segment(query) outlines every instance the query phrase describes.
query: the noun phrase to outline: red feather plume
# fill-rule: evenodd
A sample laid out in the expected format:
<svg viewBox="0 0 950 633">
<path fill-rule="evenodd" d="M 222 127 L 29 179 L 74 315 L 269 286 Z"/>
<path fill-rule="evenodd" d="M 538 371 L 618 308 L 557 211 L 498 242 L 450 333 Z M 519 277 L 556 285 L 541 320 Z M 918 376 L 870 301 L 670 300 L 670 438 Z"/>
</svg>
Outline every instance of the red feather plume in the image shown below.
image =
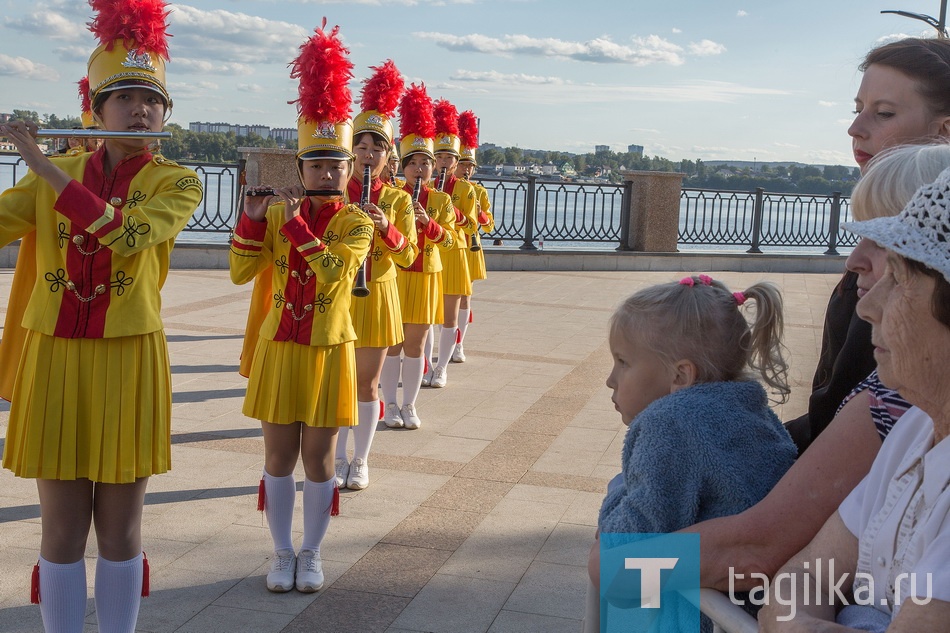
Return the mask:
<svg viewBox="0 0 950 633">
<path fill-rule="evenodd" d="M 462 146 L 472 148 L 477 148 L 478 144 L 478 121 L 473 111 L 469 110 L 461 113 L 458 119 L 459 135 Z"/>
<path fill-rule="evenodd" d="M 381 65 L 369 68 L 375 71 L 373 75 L 365 80 L 361 95 L 361 108 L 364 112 L 372 110 L 378 111 L 385 116 L 391 118 L 396 110 L 405 89 L 404 80 L 402 76 L 392 60 L 388 60 Z"/>
<path fill-rule="evenodd" d="M 445 134 L 458 135 L 459 129 L 457 108 L 445 99 L 440 99 L 435 102 L 434 111 L 435 125 L 437 134 Z"/>
<path fill-rule="evenodd" d="M 90 5 L 97 15 L 88 25 L 92 33 L 98 37 L 100 44 L 105 44 L 107 50 L 112 50 L 115 41 L 121 39 L 129 42 L 134 41 L 138 47 L 135 52 L 139 54 L 148 51 L 168 60 L 167 17 L 170 12 L 164 0 L 89 0 Z"/>
<path fill-rule="evenodd" d="M 325 30 L 327 20 L 324 18 L 322 25 L 316 28 L 313 35 L 300 48 L 300 54 L 291 64 L 291 78 L 299 79 L 298 98 L 290 103 L 297 103 L 298 114 L 312 121 L 327 121 L 335 124 L 349 119 L 352 100 L 349 83 L 353 77 L 353 64 L 348 58 L 349 51 L 343 44 L 339 37 L 339 27 L 335 26 L 328 34 Z"/>
<path fill-rule="evenodd" d="M 91 111 L 91 103 L 89 95 L 90 88 L 88 76 L 84 76 L 78 83 L 78 91 L 81 104 L 81 112 L 87 112 Z"/>
<path fill-rule="evenodd" d="M 424 138 L 433 138 L 435 134 L 435 121 L 433 113 L 433 101 L 427 93 L 424 83 L 417 85 L 412 83 L 406 91 L 399 105 L 400 135 L 404 137 L 414 134 Z"/>
</svg>

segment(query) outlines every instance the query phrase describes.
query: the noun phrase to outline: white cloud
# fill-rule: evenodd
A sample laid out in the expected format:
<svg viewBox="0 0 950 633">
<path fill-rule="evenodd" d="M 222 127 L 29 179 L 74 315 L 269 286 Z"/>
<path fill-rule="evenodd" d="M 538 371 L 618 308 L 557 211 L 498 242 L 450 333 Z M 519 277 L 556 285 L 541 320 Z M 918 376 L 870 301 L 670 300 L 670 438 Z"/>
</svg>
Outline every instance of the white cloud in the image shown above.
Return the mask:
<svg viewBox="0 0 950 633">
<path fill-rule="evenodd" d="M 174 57 L 170 63 L 170 72 L 183 73 L 227 75 L 249 75 L 253 74 L 253 69 L 249 65 L 241 63 L 235 63 L 201 60 Z"/>
<path fill-rule="evenodd" d="M 743 10 L 739 9 L 741 10 L 738 10 L 736 15 L 740 18 L 745 17 L 749 15 L 747 11 Z"/>
<path fill-rule="evenodd" d="M 299 46 L 310 34 L 307 30 L 298 25 L 251 15 L 220 10 L 203 10 L 187 5 L 177 4 L 172 6 L 169 31 L 175 35 L 171 43 L 173 59 L 176 54 L 192 59 L 193 69 L 200 67 L 203 62 L 222 61 L 227 62 L 226 67 L 233 64 L 272 63 L 289 64 L 296 56 Z M 222 65 L 214 65 L 218 70 Z"/>
<path fill-rule="evenodd" d="M 236 85 L 237 90 L 244 92 L 261 93 L 265 91 L 264 87 L 257 84 L 251 83 L 242 83 Z"/>
<path fill-rule="evenodd" d="M 84 22 L 71 19 L 60 13 L 49 8 L 45 5 L 41 5 L 36 11 L 19 18 L 4 18 L 4 25 L 12 29 L 25 33 L 31 33 L 55 40 L 77 41 L 90 38 L 90 34 Z"/>
<path fill-rule="evenodd" d="M 683 65 L 682 48 L 656 35 L 651 35 L 645 38 L 637 37 L 631 38 L 632 46 L 618 44 L 606 37 L 600 37 L 584 42 L 567 41 L 553 38 L 536 38 L 525 35 L 506 35 L 500 38 L 477 34 L 460 36 L 435 32 L 415 32 L 414 36 L 435 42 L 439 46 L 457 52 L 475 52 L 505 56 L 522 55 L 562 58 L 595 63 L 619 63 L 643 66 L 658 63 Z"/>
<path fill-rule="evenodd" d="M 35 62 L 23 57 L 13 57 L 0 53 L 0 76 L 10 76 L 43 81 L 58 81 L 59 75 L 56 70 L 51 67 Z"/>
<path fill-rule="evenodd" d="M 824 107 L 834 107 L 838 106 L 838 102 L 832 101 L 819 100 L 817 105 Z"/>
<path fill-rule="evenodd" d="M 677 34 L 683 33 L 682 32 L 682 30 L 678 28 L 674 27 L 673 29 L 672 27 L 672 33 Z"/>
<path fill-rule="evenodd" d="M 570 83 L 570 82 L 558 77 L 548 77 L 522 74 L 518 73 L 510 74 L 502 73 L 495 71 L 476 71 L 458 70 L 449 78 L 457 81 L 480 82 L 484 82 L 504 84 L 562 85 Z"/>
<path fill-rule="evenodd" d="M 778 142 L 773 142 L 773 145 L 777 147 L 788 148 L 798 149 L 801 146 L 794 144 L 790 143 Z"/>
<path fill-rule="evenodd" d="M 61 61 L 68 62 L 78 62 L 85 65 L 93 49 L 94 48 L 80 45 L 70 45 L 53 49 Z"/>
<path fill-rule="evenodd" d="M 722 54 L 727 50 L 725 46 L 707 39 L 704 39 L 699 42 L 690 43 L 688 47 L 689 53 L 695 56 L 713 56 Z"/>
</svg>

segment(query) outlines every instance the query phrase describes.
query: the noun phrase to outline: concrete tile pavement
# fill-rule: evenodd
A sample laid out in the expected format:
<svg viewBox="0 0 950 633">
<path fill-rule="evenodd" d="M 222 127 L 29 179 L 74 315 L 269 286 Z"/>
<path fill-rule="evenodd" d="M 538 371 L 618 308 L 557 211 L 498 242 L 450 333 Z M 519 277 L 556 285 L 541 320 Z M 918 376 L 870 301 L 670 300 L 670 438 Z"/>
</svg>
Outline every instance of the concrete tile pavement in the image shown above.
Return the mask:
<svg viewBox="0 0 950 633">
<path fill-rule="evenodd" d="M 270 535 L 255 507 L 264 448 L 258 423 L 240 413 L 246 381 L 236 373 L 250 288 L 233 286 L 223 270 L 174 270 L 165 285 L 163 310 L 174 378 L 173 470 L 150 481 L 142 526 L 152 571 L 152 596 L 143 601 L 137 630 L 156 633 L 225 631 L 284 632 L 308 631 L 451 632 L 578 631 L 583 614 L 586 556 L 606 482 L 618 471 L 623 430 L 604 383 L 610 365 L 605 326 L 613 307 L 631 292 L 654 283 L 679 279 L 681 272 L 497 272 L 476 285 L 474 321 L 466 338 L 467 363 L 450 365 L 447 389 L 422 389 L 417 406 L 424 425 L 417 432 L 379 428 L 370 461 L 372 485 L 364 491 L 343 491 L 340 516 L 333 520 L 322 550 L 328 586 L 318 594 L 269 594 L 262 579 L 269 565 Z M 1 471 L 0 484 L 0 631 L 42 631 L 38 608 L 29 604 L 29 573 L 39 550 L 39 510 L 34 483 Z M 837 274 L 708 272 L 738 290 L 766 277 L 781 286 L 786 300 L 786 343 L 791 352 L 792 399 L 776 412 L 785 420 L 803 411 L 818 352 L 824 308 Z M 5 306 L 13 271 L 0 268 L 0 306 Z M 92 538 L 86 552 L 91 594 L 96 548 Z M 303 521 L 298 497 L 294 536 L 299 545 Z M 96 631 L 94 605 L 89 599 L 86 631 Z M 0 431 L 5 432 L 9 405 L 0 404 Z"/>
</svg>

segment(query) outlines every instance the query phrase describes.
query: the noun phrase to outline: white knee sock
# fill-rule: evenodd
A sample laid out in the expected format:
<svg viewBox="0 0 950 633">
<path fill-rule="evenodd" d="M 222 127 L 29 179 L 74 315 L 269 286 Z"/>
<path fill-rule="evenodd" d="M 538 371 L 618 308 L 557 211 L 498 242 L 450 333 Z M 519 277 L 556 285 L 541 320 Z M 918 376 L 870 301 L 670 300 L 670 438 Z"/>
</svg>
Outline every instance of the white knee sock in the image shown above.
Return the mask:
<svg viewBox="0 0 950 633">
<path fill-rule="evenodd" d="M 445 369 L 449 362 L 454 351 L 458 329 L 456 328 L 449 328 L 443 327 L 439 337 L 438 360 L 437 366 Z"/>
<path fill-rule="evenodd" d="M 283 477 L 274 477 L 265 471 L 263 475 L 265 486 L 265 512 L 274 544 L 275 550 L 284 549 L 293 549 L 292 534 L 292 524 L 296 490 L 294 476 L 293 474 Z"/>
<path fill-rule="evenodd" d="M 335 455 L 335 459 L 347 459 L 347 443 L 349 432 L 349 427 L 340 427 L 338 431 L 336 444 Z"/>
<path fill-rule="evenodd" d="M 94 596 L 100 633 L 134 633 L 141 600 L 143 576 L 143 556 L 141 555 L 129 560 L 116 562 L 106 560 L 100 556 L 97 561 Z"/>
<path fill-rule="evenodd" d="M 397 397 L 398 391 L 398 385 L 400 376 L 401 362 L 400 356 L 391 356 L 387 355 L 384 361 L 380 377 L 380 384 L 384 403 L 398 403 Z"/>
<path fill-rule="evenodd" d="M 358 414 L 359 424 L 352 430 L 354 437 L 354 459 L 359 458 L 366 461 L 368 457 L 379 419 L 379 401 L 371 402 L 358 402 Z"/>
<path fill-rule="evenodd" d="M 461 340 L 464 341 L 465 334 L 469 325 L 469 319 L 471 311 L 469 307 L 468 309 L 460 309 L 458 317 L 458 326 Z"/>
<path fill-rule="evenodd" d="M 421 387 L 421 381 L 424 369 L 425 359 L 421 357 L 417 358 L 406 357 L 403 362 L 403 404 L 415 404 L 415 402 Z"/>
<path fill-rule="evenodd" d="M 318 483 L 305 479 L 303 491 L 304 533 L 301 549 L 313 549 L 319 554 L 321 543 L 328 529 L 331 515 L 335 485 L 334 479 L 332 478 L 326 482 Z"/>
<path fill-rule="evenodd" d="M 432 363 L 435 333 L 435 326 L 432 324 L 429 328 L 424 346 L 424 351 L 423 356 L 426 360 L 428 370 L 431 371 L 433 368 L 433 361 Z"/>
<path fill-rule="evenodd" d="M 85 562 L 81 559 L 75 563 L 61 564 L 52 563 L 40 557 L 39 561 L 40 609 L 45 630 L 66 633 L 79 633 L 83 632 L 87 597 Z"/>
</svg>

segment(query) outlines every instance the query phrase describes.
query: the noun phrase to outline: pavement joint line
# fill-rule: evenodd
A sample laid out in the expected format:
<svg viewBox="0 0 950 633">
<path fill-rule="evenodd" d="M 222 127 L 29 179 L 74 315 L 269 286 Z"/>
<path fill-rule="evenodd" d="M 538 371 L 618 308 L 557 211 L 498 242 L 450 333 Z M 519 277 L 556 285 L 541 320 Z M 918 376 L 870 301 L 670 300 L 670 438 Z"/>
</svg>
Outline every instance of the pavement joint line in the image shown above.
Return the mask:
<svg viewBox="0 0 950 633">
<path fill-rule="evenodd" d="M 563 393 L 577 383 L 591 381 L 588 365 L 597 365 L 606 346 L 606 342 L 590 352 L 584 359 L 575 362 L 575 367 L 550 388 L 545 393 Z M 402 543 L 400 537 L 405 534 L 407 527 L 411 526 L 418 516 L 433 511 L 433 507 L 420 504 L 412 513 L 400 522 L 363 556 L 362 560 L 376 552 L 380 552 L 380 545 L 384 548 L 397 546 L 404 547 L 412 547 Z M 480 520 L 470 525 L 457 526 L 461 531 L 465 531 L 464 536 L 452 550 L 441 550 L 455 552 L 470 537 L 477 527 L 505 497 L 503 495 L 492 503 L 485 503 L 492 506 L 478 511 L 465 510 L 461 512 L 478 515 Z M 477 456 L 466 464 L 459 464 L 460 468 L 450 476 L 468 479 L 480 479 L 476 476 L 466 477 L 463 473 L 477 461 L 480 455 L 484 455 L 486 450 L 495 444 L 507 444 L 509 431 L 507 428 Z M 570 420 L 581 411 L 586 402 L 572 399 L 565 402 L 565 407 L 572 405 L 573 411 L 562 408 L 560 412 L 564 428 L 568 425 Z M 509 428 L 520 420 L 536 415 L 535 410 L 544 407 L 539 405 L 546 399 L 543 397 L 513 421 Z M 303 610 L 281 633 L 289 633 L 298 628 L 296 622 L 305 618 L 309 608 Z M 544 445 L 545 452 L 558 436 L 536 433 L 539 442 Z M 531 471 L 529 467 L 513 481 L 507 480 L 498 483 L 508 484 L 512 487 L 523 480 Z M 449 480 L 433 492 L 429 498 L 444 491 L 451 495 L 450 485 L 453 479 Z M 396 620 L 399 616 L 411 603 L 411 601 L 399 607 L 393 606 L 392 611 L 399 611 L 394 613 L 391 622 Z M 439 573 L 439 569 L 435 569 L 422 585 L 422 589 Z M 510 462 L 523 461 L 519 456 L 502 455 Z M 532 464 L 536 462 L 539 457 L 530 456 Z M 509 432 L 524 435 L 524 430 Z M 599 489 L 603 490 L 604 484 L 598 480 Z M 541 485 L 535 479 L 531 485 Z M 328 588 L 333 588 L 332 583 Z M 329 609 L 333 608 L 325 605 Z"/>
</svg>

